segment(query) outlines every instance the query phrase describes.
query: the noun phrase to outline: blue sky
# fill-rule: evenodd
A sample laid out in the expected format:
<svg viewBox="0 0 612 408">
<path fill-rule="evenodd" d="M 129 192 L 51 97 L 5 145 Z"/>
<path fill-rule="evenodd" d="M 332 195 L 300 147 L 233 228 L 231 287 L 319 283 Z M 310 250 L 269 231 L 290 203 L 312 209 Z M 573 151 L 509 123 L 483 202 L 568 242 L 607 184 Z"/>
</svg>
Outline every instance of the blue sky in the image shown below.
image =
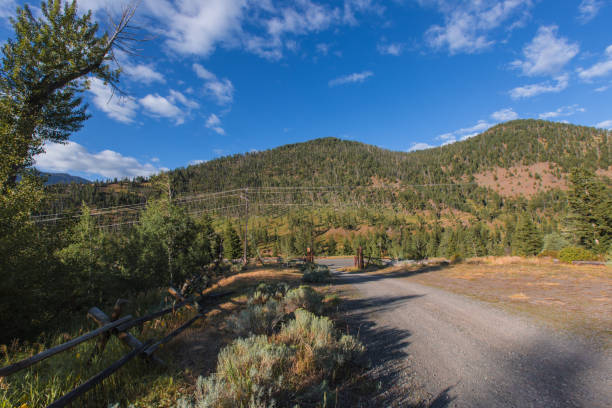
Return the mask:
<svg viewBox="0 0 612 408">
<path fill-rule="evenodd" d="M 128 98 L 112 97 L 105 85 L 94 81 L 86 95 L 93 118 L 64 146 L 50 145 L 37 162 L 42 170 L 68 172 L 92 179 L 144 175 L 218 157 L 329 136 L 350 139 L 402 151 L 450 143 L 469 137 L 501 121 L 519 118 L 541 118 L 612 129 L 612 1 L 608 0 L 335 0 L 142 0 L 135 20 L 148 40 L 137 58 L 119 55 L 123 70 L 121 86 Z M 80 0 L 81 9 L 92 8 L 98 18 L 117 12 L 121 0 Z M 0 0 L 1 28 L 5 39 L 12 35 L 7 19 L 16 5 L 14 0 Z"/>
</svg>

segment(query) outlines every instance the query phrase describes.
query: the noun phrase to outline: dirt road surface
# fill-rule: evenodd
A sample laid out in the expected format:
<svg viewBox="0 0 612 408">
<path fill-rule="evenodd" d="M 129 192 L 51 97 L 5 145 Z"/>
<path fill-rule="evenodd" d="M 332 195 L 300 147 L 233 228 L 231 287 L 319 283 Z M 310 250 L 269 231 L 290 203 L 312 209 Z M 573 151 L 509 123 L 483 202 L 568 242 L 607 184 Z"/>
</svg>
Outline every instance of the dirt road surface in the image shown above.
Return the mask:
<svg viewBox="0 0 612 408">
<path fill-rule="evenodd" d="M 395 275 L 351 274 L 336 272 L 340 283 L 354 290 L 355 297 L 347 301 L 347 318 L 368 347 L 372 361 L 372 374 L 379 385 L 379 394 L 374 406 L 473 407 L 612 407 L 612 358 L 611 353 L 565 332 L 555 330 L 532 320 L 508 313 L 484 303 L 438 289 L 414 283 Z M 319 261 L 330 266 L 332 270 L 352 265 L 352 259 L 324 259 Z"/>
</svg>

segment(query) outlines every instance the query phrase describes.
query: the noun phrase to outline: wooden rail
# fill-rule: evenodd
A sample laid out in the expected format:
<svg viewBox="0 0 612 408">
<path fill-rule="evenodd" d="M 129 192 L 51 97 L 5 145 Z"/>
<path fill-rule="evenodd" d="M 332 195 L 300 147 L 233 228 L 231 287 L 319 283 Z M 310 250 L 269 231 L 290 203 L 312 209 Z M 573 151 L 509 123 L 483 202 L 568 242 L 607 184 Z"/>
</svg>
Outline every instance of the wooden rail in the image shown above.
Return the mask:
<svg viewBox="0 0 612 408">
<path fill-rule="evenodd" d="M 87 364 L 89 364 L 96 353 L 102 353 L 110 336 L 114 335 L 132 350 L 113 364 L 49 405 L 48 408 L 64 407 L 114 373 L 138 355 L 159 364 L 165 363 L 153 354 L 160 346 L 168 342 L 186 329 L 204 315 L 197 301 L 193 299 L 186 299 L 183 294 L 189 285 L 183 285 L 181 292 L 171 287 L 167 291 L 179 302 L 171 307 L 136 318 L 129 315 L 120 318 L 122 307 L 127 301 L 119 298 L 110 317 L 97 307 L 92 307 L 88 312 L 88 317 L 92 318 L 100 327 L 87 333 L 35 355 L 7 366 L 0 368 L 0 377 L 5 377 L 27 368 L 54 355 L 68 350 L 85 341 L 101 336 Z M 141 325 L 147 322 L 176 311 L 184 307 L 195 310 L 198 314 L 164 337 L 156 341 L 151 340 L 144 343 L 128 332 L 130 328 Z M 199 298 L 199 302 L 203 304 L 206 298 Z M 226 292 L 217 296 L 224 296 L 233 292 Z M 213 294 L 209 297 L 218 297 Z"/>
<path fill-rule="evenodd" d="M 95 330 L 78 337 L 67 342 L 42 352 L 26 359 L 2 368 L 0 368 L 0 377 L 5 377 L 14 373 L 22 370 L 30 366 L 54 355 L 67 350 L 79 344 L 111 330 L 125 322 L 133 318 L 129 315 L 123 318 L 107 324 Z"/>
</svg>

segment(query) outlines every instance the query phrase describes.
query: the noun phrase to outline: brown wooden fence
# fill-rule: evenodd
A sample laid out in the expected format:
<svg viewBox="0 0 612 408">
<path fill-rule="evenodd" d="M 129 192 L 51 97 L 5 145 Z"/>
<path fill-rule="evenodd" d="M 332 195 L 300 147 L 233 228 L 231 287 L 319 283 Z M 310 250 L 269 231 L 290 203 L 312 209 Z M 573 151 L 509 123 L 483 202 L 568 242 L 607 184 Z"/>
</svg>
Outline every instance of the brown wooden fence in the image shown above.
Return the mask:
<svg viewBox="0 0 612 408">
<path fill-rule="evenodd" d="M 110 337 L 114 335 L 132 350 L 131 351 L 102 371 L 92 377 L 71 391 L 49 405 L 48 408 L 64 407 L 85 393 L 110 376 L 135 357 L 140 356 L 161 365 L 166 364 L 154 355 L 155 351 L 182 332 L 204 315 L 204 308 L 211 299 L 227 295 L 232 292 L 221 293 L 214 295 L 201 296 L 197 299 L 191 298 L 187 299 L 183 294 L 193 282 L 188 282 L 179 290 L 169 287 L 168 292 L 174 297 L 176 302 L 173 306 L 136 318 L 129 315 L 121 317 L 123 306 L 128 302 L 123 299 L 117 300 L 110 317 L 97 307 L 92 307 L 88 312 L 88 316 L 98 324 L 98 328 L 57 346 L 53 347 L 33 356 L 4 367 L 0 368 L 0 377 L 5 377 L 27 368 L 54 355 L 68 350 L 88 340 L 98 337 L 98 342 L 86 364 L 90 364 L 94 356 L 103 352 Z M 132 327 L 139 326 L 147 322 L 175 312 L 184 307 L 188 308 L 197 312 L 195 316 L 176 329 L 157 341 L 150 340 L 143 343 L 128 331 Z"/>
</svg>

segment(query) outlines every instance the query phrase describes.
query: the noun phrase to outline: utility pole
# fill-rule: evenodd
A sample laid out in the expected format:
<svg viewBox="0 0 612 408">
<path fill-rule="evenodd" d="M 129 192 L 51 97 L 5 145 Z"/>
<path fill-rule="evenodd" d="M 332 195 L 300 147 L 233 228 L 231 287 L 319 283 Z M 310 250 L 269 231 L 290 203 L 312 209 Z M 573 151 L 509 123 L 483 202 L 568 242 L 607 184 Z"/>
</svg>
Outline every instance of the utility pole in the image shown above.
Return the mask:
<svg viewBox="0 0 612 408">
<path fill-rule="evenodd" d="M 248 188 L 245 188 L 245 191 L 243 196 L 241 193 L 241 199 L 242 197 L 245 201 L 245 222 L 244 241 L 244 245 L 243 262 L 245 266 L 248 264 L 248 206 L 249 202 L 248 197 Z"/>
</svg>

